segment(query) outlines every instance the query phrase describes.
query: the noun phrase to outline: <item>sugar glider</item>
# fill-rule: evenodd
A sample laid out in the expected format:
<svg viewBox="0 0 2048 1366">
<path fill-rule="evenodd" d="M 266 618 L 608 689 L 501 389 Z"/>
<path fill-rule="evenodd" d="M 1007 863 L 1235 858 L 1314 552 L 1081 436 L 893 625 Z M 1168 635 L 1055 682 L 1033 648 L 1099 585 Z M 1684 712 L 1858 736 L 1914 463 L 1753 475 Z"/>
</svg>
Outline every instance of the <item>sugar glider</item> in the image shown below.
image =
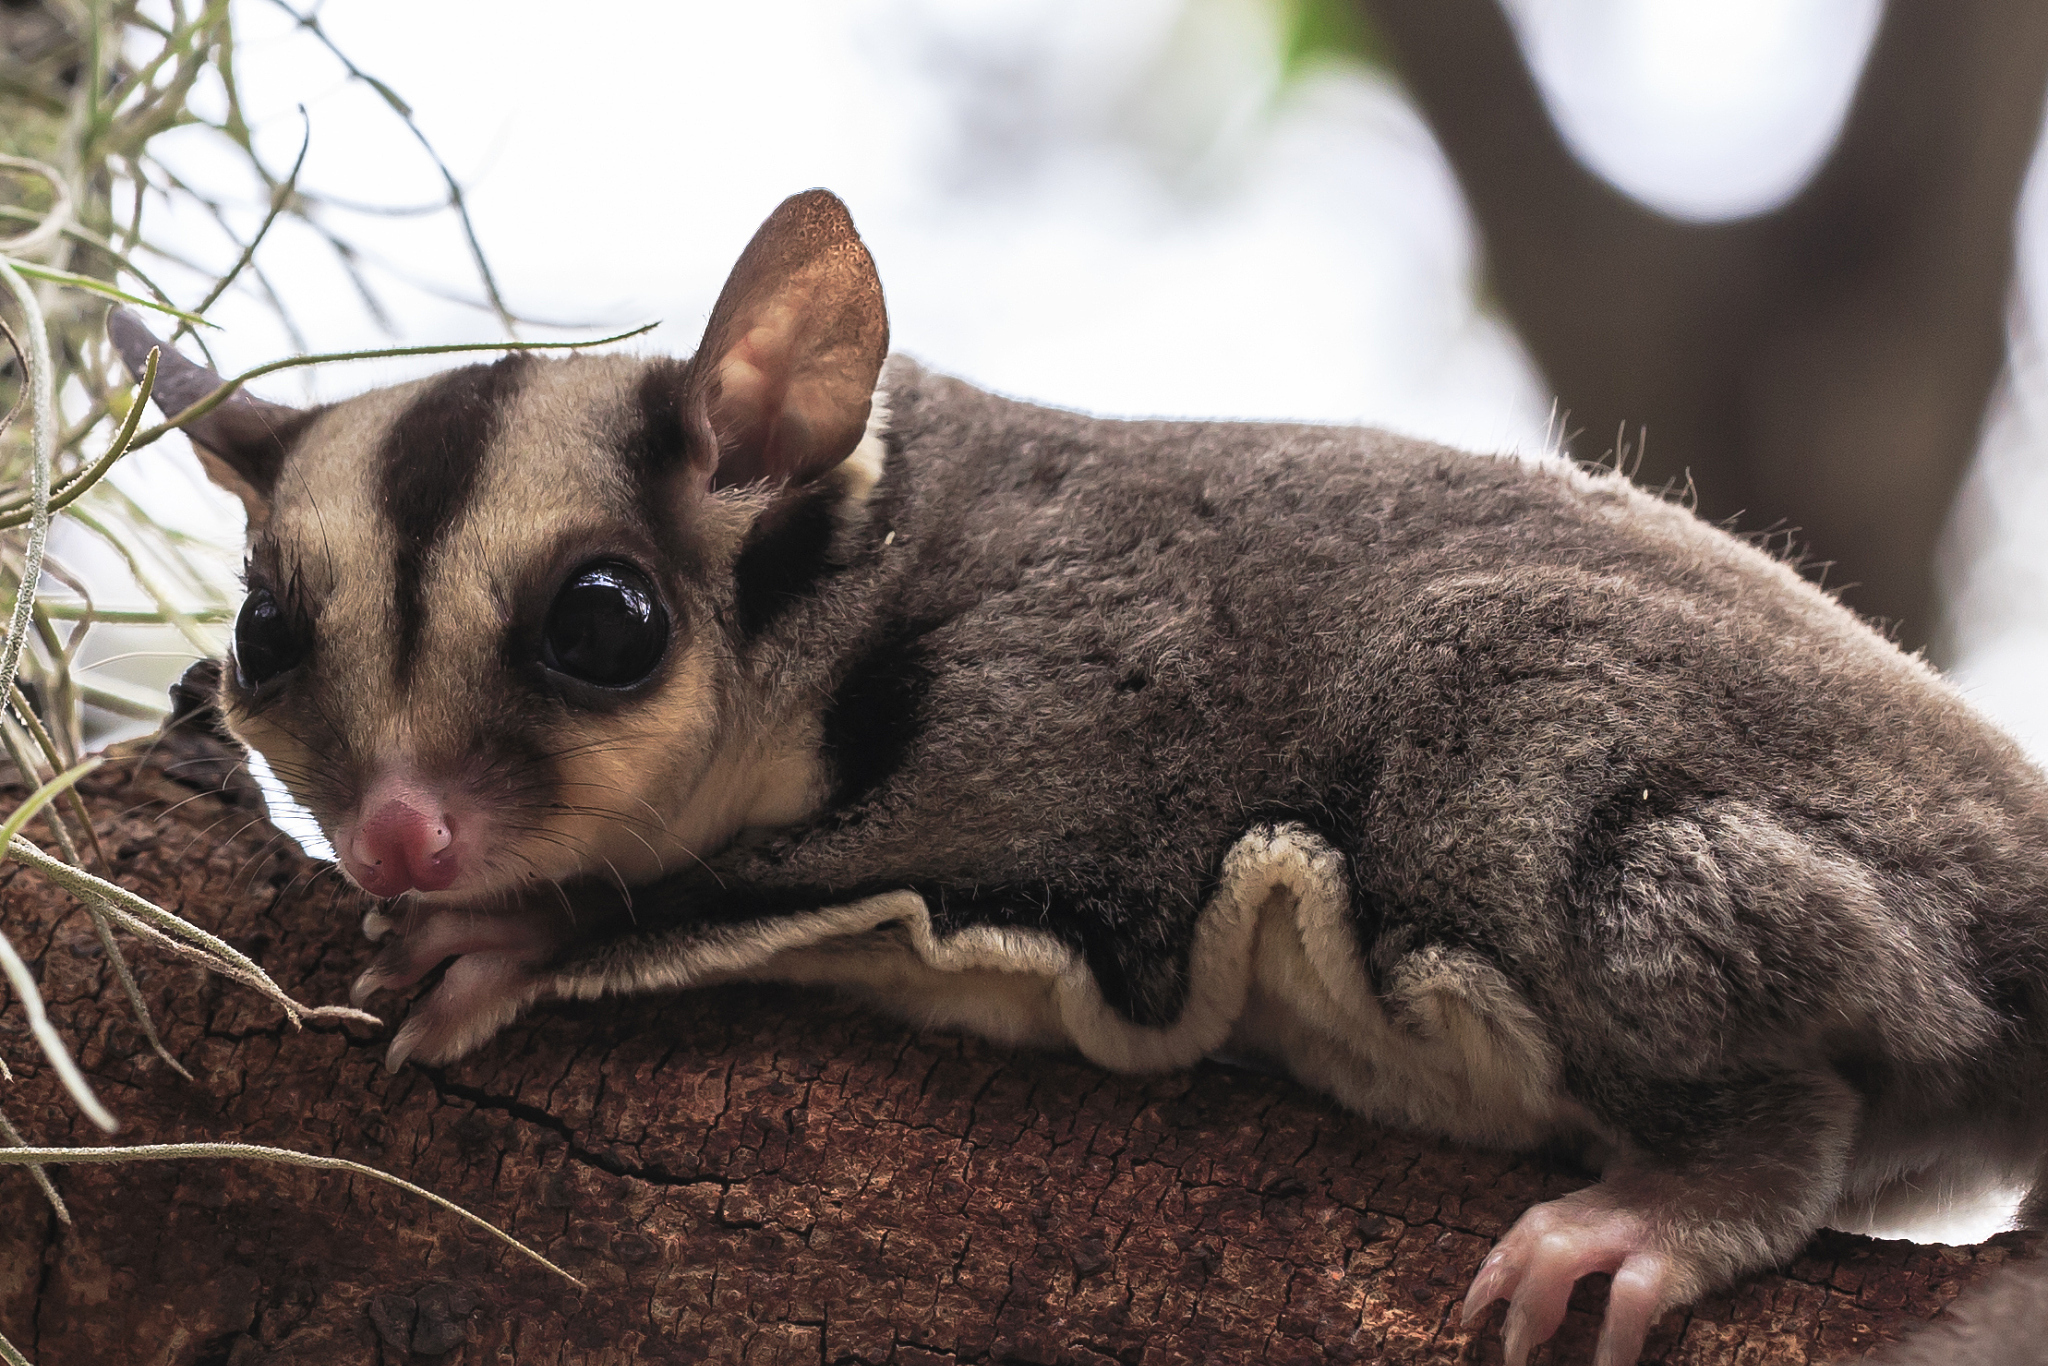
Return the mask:
<svg viewBox="0 0 2048 1366">
<path fill-rule="evenodd" d="M 2048 1366 L 2048 1260 L 2037 1260 L 2009 1270 L 1957 1302 L 1944 1322 L 1870 1358 L 1870 1366 Z"/>
<path fill-rule="evenodd" d="M 393 905 L 395 933 L 359 981 L 359 997 L 447 969 L 398 1030 L 389 1059 L 449 1060 L 476 1048 L 533 1001 L 754 977 L 849 984 L 924 1021 L 1078 1051 L 1117 1070 L 1182 1066 L 1219 1049 L 1263 1055 L 1366 1115 L 1484 1145 L 1575 1147 L 1599 1182 L 1525 1213 L 1483 1264 L 1466 1306 L 1507 1298 L 1506 1358 L 1517 1366 L 1557 1327 L 1579 1276 L 1614 1274 L 1598 1361 L 1632 1363 L 1659 1314 L 1794 1254 L 1820 1225 L 1895 1215 L 1921 1197 L 2007 1182 L 2031 1187 L 2024 1218 L 2048 1220 L 2048 784 L 1945 682 L 1780 561 L 1605 470 L 1475 455 L 1370 430 L 1256 423 L 1104 420 L 1004 399 L 888 354 L 882 289 L 843 204 L 815 190 L 779 206 L 736 263 L 693 358 L 511 356 L 303 412 L 239 395 L 189 426 L 206 469 L 248 508 L 247 591 L 219 688 L 225 721 L 317 817 L 351 879 Z M 167 354 L 156 397 L 175 412 L 212 390 L 215 374 Z M 109 326 L 132 369 L 152 342 L 131 314 Z"/>
</svg>

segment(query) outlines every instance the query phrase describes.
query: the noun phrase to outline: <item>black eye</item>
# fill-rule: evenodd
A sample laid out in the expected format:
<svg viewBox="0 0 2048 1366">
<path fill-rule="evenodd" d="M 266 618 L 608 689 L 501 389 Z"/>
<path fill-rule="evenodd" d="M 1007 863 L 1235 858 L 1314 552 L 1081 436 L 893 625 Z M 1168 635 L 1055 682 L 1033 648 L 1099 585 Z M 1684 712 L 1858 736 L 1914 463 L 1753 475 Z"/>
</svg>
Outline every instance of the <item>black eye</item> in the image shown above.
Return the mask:
<svg viewBox="0 0 2048 1366">
<path fill-rule="evenodd" d="M 247 594 L 238 614 L 234 630 L 233 658 L 238 682 L 245 690 L 254 688 L 296 667 L 308 653 L 309 646 L 305 635 L 269 590 L 258 586 Z"/>
<path fill-rule="evenodd" d="M 546 617 L 542 645 L 542 662 L 551 669 L 603 687 L 624 687 L 643 681 L 663 657 L 669 634 L 669 618 L 647 577 L 631 565 L 601 561 L 578 569 L 560 590 Z"/>
</svg>

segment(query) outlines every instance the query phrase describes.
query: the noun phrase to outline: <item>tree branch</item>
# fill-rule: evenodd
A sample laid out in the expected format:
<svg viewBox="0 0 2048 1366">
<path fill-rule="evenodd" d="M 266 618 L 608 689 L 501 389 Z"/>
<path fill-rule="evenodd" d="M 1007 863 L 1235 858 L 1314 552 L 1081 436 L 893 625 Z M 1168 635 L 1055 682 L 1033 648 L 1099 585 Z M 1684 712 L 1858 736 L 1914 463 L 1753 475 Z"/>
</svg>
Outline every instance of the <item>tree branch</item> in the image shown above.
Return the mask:
<svg viewBox="0 0 2048 1366">
<path fill-rule="evenodd" d="M 6 889 L 7 930 L 39 964 L 52 1015 L 137 1144 L 215 1139 L 265 1143 L 374 1165 L 460 1202 L 575 1273 L 583 1292 L 400 1194 L 333 1172 L 198 1163 L 50 1168 L 76 1220 L 58 1230 L 26 1176 L 0 1172 L 0 1332 L 32 1345 L 38 1366 L 121 1361 L 141 1342 L 162 1365 L 574 1359 L 589 1366 L 730 1361 L 915 1366 L 1005 1361 L 1111 1366 L 1121 1362 L 1412 1363 L 1499 1359 L 1500 1310 L 1469 1330 L 1452 1313 L 1491 1242 L 1528 1206 L 1585 1180 L 1542 1163 L 1383 1129 L 1282 1078 L 1212 1065 L 1162 1076 L 1114 1076 L 1068 1054 L 1012 1049 L 901 1023 L 826 994 L 748 985 L 541 1010 L 456 1067 L 383 1072 L 380 1036 L 352 1022 L 283 1029 L 273 1007 L 179 963 L 139 956 L 136 976 L 192 1081 L 175 1076 L 133 1029 L 89 923 L 62 892 L 18 872 Z M 289 991 L 310 1002 L 340 1000 L 367 950 L 355 925 L 366 902 L 280 845 L 247 784 L 222 780 L 233 758 L 190 723 L 163 739 L 130 781 L 137 745 L 81 784 L 122 878 L 251 950 Z M 1650 1339 L 1650 1362 L 1844 1360 L 1912 1328 L 2031 1244 L 2015 1236 L 1966 1251 L 1821 1235 L 1792 1266 L 1666 1318 Z M 33 1142 L 59 1144 L 89 1136 L 44 1066 L 4 1091 Z M 1597 1279 L 1582 1287 L 1551 1359 L 1589 1361 L 1603 1297 Z M 0 1044 L 13 1064 L 34 1063 L 15 1002 L 0 1011 Z"/>
<path fill-rule="evenodd" d="M 1858 607 L 1902 622 L 1908 644 L 1930 640 L 1938 620 L 1931 568 L 1936 543 L 2000 369 L 2017 200 L 2037 137 L 2048 74 L 2048 9 L 2027 0 L 1891 0 L 1837 145 L 1804 191 L 1776 212 L 1726 224 L 1681 224 L 1628 199 L 1569 154 L 1503 14 L 1492 0 L 1361 0 L 1389 39 L 1404 77 L 1464 187 L 1484 244 L 1494 289 L 1585 439 L 1579 453 L 1600 455 L 1621 425 L 1649 431 L 1638 478 L 1652 486 L 1693 486 L 1704 514 L 1754 527 L 1794 525 Z"/>
</svg>

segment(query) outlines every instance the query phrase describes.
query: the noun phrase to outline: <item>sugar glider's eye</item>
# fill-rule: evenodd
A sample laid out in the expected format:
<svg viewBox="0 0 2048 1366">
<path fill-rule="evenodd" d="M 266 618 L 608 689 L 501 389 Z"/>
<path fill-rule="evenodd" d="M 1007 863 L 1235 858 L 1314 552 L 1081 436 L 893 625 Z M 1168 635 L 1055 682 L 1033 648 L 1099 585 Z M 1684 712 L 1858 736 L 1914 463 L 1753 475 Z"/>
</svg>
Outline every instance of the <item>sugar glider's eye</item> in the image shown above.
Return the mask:
<svg viewBox="0 0 2048 1366">
<path fill-rule="evenodd" d="M 653 671 L 665 652 L 669 633 L 669 617 L 648 578 L 631 564 L 603 560 L 577 569 L 558 593 L 546 617 L 542 642 L 542 662 L 550 669 L 601 687 L 623 688 L 643 681 Z"/>
<path fill-rule="evenodd" d="M 309 652 L 309 640 L 268 588 L 256 587 L 247 594 L 237 617 L 234 630 L 233 659 L 239 684 L 250 690 L 296 667 Z"/>
</svg>

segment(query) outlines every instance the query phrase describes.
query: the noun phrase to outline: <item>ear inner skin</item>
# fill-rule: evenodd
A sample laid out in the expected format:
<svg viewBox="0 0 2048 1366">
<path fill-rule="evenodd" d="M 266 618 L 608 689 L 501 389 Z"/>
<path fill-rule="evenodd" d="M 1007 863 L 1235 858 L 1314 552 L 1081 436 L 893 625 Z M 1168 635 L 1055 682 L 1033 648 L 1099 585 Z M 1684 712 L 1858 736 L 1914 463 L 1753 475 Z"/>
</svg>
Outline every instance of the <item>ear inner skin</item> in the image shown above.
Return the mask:
<svg viewBox="0 0 2048 1366">
<path fill-rule="evenodd" d="M 321 410 L 301 410 L 258 399 L 240 390 L 217 407 L 184 427 L 212 481 L 241 498 L 253 524 L 261 524 L 267 517 L 276 480 L 290 448 Z M 220 388 L 221 376 L 160 343 L 132 311 L 117 306 L 108 313 L 108 337 L 132 374 L 140 378 L 150 349 L 160 348 L 158 373 L 152 396 L 165 415 L 174 417 Z"/>
<path fill-rule="evenodd" d="M 736 265 L 716 304 L 688 377 L 686 409 L 693 431 L 711 436 L 709 478 L 714 489 L 766 480 L 803 484 L 841 462 L 860 441 L 888 341 L 888 326 L 875 267 L 843 204 L 827 191 L 814 190 L 789 198 L 764 222 Z"/>
</svg>

